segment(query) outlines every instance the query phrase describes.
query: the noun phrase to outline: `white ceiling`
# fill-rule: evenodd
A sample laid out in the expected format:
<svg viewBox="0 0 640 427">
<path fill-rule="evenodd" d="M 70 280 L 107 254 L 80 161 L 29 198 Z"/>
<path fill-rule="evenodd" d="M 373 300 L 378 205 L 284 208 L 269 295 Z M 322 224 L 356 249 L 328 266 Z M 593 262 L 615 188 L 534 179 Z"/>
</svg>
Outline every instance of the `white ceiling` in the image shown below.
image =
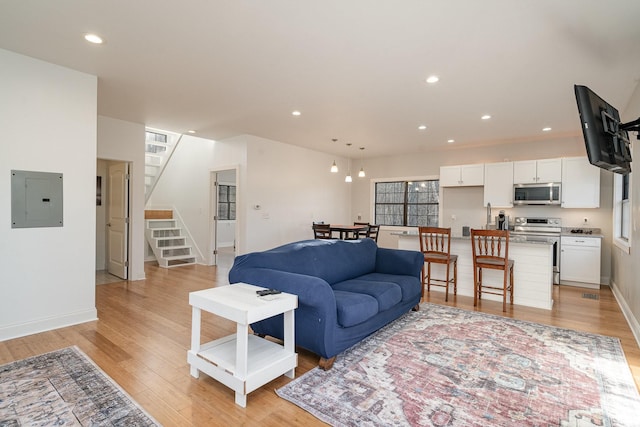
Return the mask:
<svg viewBox="0 0 640 427">
<path fill-rule="evenodd" d="M 250 134 L 331 153 L 359 157 L 357 147 L 365 146 L 364 157 L 426 151 L 447 146 L 447 140 L 453 137 L 455 146 L 527 141 L 581 134 L 572 85 L 585 84 L 623 112 L 640 78 L 640 0 L 328 0 L 316 1 L 284 0 L 107 0 L 0 0 L 0 47 L 98 76 L 98 114 L 177 132 L 195 129 L 199 137 L 221 139 L 240 134 Z M 89 45 L 82 37 L 92 31 L 106 39 L 103 45 Z M 431 74 L 439 75 L 440 82 L 429 86 L 424 79 Z M 484 113 L 493 115 L 489 122 L 479 119 Z M 302 111 L 298 118 L 291 115 L 293 110 Z M 547 126 L 554 128 L 550 133 L 540 131 Z M 422 123 L 429 127 L 424 131 L 417 130 Z"/>
</svg>

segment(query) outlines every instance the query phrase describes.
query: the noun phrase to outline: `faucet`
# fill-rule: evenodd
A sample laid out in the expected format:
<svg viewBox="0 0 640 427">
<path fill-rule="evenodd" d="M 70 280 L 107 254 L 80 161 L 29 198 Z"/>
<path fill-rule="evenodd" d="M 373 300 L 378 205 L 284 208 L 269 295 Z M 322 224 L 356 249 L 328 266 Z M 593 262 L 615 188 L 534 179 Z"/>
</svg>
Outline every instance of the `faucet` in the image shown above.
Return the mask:
<svg viewBox="0 0 640 427">
<path fill-rule="evenodd" d="M 487 211 L 486 216 L 487 214 L 486 223 L 486 228 L 489 229 L 489 225 L 491 224 L 491 206 L 490 202 L 487 202 L 487 206 L 486 207 Z"/>
</svg>

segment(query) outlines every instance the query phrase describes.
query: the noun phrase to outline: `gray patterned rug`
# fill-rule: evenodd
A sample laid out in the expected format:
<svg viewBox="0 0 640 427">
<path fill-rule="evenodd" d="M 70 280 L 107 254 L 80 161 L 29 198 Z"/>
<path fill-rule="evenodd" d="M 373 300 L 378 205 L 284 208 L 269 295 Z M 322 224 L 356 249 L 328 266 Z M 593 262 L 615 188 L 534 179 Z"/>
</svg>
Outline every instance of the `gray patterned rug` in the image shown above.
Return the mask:
<svg viewBox="0 0 640 427">
<path fill-rule="evenodd" d="M 83 353 L 75 346 L 10 363 L 0 366 L 0 427 L 29 426 L 160 426 L 155 420 L 133 401 L 131 397 L 123 390 Z"/>
<path fill-rule="evenodd" d="M 601 426 L 640 426 L 640 399 L 618 339 L 432 304 L 423 304 L 419 312 L 411 312 L 339 355 L 332 369 L 326 372 L 316 367 L 278 390 L 277 394 L 306 410 L 323 421 L 335 426 L 437 426 L 441 427 L 470 426 L 551 426 L 574 427 Z"/>
</svg>

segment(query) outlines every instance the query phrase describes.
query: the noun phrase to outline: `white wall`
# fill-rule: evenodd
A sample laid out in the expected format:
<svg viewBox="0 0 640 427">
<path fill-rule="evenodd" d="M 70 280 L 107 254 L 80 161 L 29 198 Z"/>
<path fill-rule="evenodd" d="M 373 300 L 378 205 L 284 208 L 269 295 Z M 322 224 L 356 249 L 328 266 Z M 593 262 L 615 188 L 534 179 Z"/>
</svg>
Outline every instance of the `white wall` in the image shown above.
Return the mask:
<svg viewBox="0 0 640 427">
<path fill-rule="evenodd" d="M 331 174 L 329 170 L 335 156 L 253 136 L 244 136 L 248 151 L 246 186 L 242 192 L 247 214 L 246 222 L 240 225 L 246 229 L 246 251 L 259 251 L 290 242 L 313 238 L 311 226 L 313 221 L 342 224 L 351 222 L 351 184 L 344 183 L 344 174 Z M 256 204 L 262 207 L 258 210 L 253 208 Z"/>
<path fill-rule="evenodd" d="M 95 257 L 96 123 L 97 77 L 81 73 L 0 49 L 0 128 L 3 134 L 2 153 L 0 160 L 0 269 L 2 276 L 0 283 L 0 341 L 16 337 L 96 319 L 95 296 Z M 11 229 L 10 169 L 63 173 L 63 227 Z"/>
<path fill-rule="evenodd" d="M 634 332 L 636 339 L 640 346 L 640 258 L 639 254 L 640 240 L 640 141 L 635 140 L 636 133 L 629 136 L 634 139 L 632 146 L 631 202 L 632 204 L 631 251 L 629 255 L 615 246 L 612 250 L 612 286 L 618 300 Z M 631 121 L 640 117 L 640 83 L 636 88 L 629 104 L 622 114 L 623 121 Z"/>
<path fill-rule="evenodd" d="M 236 236 L 237 254 L 262 250 L 293 241 L 312 238 L 311 223 L 315 220 L 338 223 L 350 221 L 350 186 L 344 183 L 344 177 L 329 173 L 329 169 L 334 157 L 326 154 L 249 135 L 243 135 L 219 141 L 214 141 L 184 136 L 156 187 L 148 206 L 158 208 L 175 206 L 179 210 L 199 248 L 204 253 L 210 250 L 209 234 L 210 196 L 210 172 L 215 169 L 238 168 L 237 186 L 237 232 Z M 254 209 L 255 205 L 261 205 L 261 210 Z"/>
<path fill-rule="evenodd" d="M 129 271 L 129 280 L 141 280 L 145 278 L 144 265 L 144 252 L 145 248 L 144 227 L 144 166 L 145 156 L 144 149 L 145 129 L 144 125 L 124 121 L 98 115 L 97 140 L 97 157 L 101 159 L 130 162 L 130 212 Z"/>
</svg>

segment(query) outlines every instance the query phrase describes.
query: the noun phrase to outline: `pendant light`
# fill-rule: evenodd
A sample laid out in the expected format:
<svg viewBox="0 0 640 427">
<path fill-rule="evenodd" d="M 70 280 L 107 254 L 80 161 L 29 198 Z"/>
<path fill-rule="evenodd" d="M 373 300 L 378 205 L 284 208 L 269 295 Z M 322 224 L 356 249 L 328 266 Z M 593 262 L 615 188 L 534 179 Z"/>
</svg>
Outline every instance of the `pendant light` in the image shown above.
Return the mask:
<svg viewBox="0 0 640 427">
<path fill-rule="evenodd" d="M 345 182 L 347 183 L 351 183 L 352 182 L 352 178 L 351 174 L 350 169 L 351 158 L 348 158 L 348 170 L 347 174 L 345 178 Z M 350 143 L 346 143 L 347 147 L 349 147 L 353 144 Z"/>
<path fill-rule="evenodd" d="M 331 172 L 333 173 L 337 173 L 339 170 L 335 160 L 334 160 L 332 165 L 330 169 Z M 336 138 L 332 139 L 332 140 L 334 143 L 338 141 L 339 140 L 335 139 Z"/>
<path fill-rule="evenodd" d="M 363 166 L 363 163 L 362 154 L 361 155 L 361 168 L 358 174 L 358 177 L 362 178 L 366 176 Z M 362 151 L 366 148 L 364 147 L 360 147 L 361 153 L 362 153 L 364 152 Z"/>
<path fill-rule="evenodd" d="M 334 161 L 330 169 L 331 172 L 333 173 L 337 173 L 338 171 L 338 167 L 335 160 Z"/>
</svg>

